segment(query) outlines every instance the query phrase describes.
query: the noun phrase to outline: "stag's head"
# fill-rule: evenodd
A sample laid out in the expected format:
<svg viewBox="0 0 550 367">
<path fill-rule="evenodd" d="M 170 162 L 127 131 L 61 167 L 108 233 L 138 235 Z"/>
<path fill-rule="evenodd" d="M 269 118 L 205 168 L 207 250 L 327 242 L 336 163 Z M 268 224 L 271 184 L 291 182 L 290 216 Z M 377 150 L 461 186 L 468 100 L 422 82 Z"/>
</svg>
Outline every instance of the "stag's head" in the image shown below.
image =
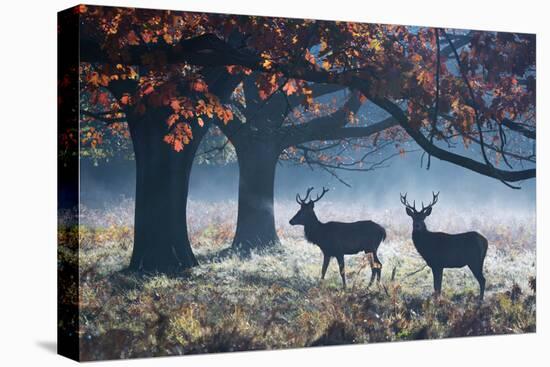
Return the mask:
<svg viewBox="0 0 550 367">
<path fill-rule="evenodd" d="M 318 195 L 316 199 L 310 199 L 309 197 L 313 189 L 313 187 L 308 188 L 304 199 L 302 199 L 298 193 L 296 196 L 296 201 L 301 206 L 299 210 L 289 222 L 292 225 L 305 225 L 310 220 L 315 217 L 314 210 L 314 206 L 315 202 L 319 201 L 329 190 L 324 187 L 322 193 Z"/>
<path fill-rule="evenodd" d="M 400 194 L 400 198 L 401 202 L 406 208 L 406 212 L 413 220 L 413 230 L 419 231 L 426 230 L 426 226 L 424 222 L 426 218 L 431 214 L 433 205 L 437 204 L 439 192 L 437 194 L 432 192 L 433 197 L 431 202 L 426 207 L 422 201 L 422 209 L 418 211 L 415 206 L 415 201 L 413 201 L 412 207 L 407 200 L 407 194 L 404 195 Z"/>
</svg>

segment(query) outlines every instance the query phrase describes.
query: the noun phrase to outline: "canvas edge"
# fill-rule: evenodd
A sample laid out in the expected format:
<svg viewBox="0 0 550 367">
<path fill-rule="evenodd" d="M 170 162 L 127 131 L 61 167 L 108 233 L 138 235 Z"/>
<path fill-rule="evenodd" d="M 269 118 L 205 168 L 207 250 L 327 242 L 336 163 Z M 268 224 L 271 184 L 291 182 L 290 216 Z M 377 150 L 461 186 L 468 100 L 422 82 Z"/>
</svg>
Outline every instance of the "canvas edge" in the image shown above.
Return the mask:
<svg viewBox="0 0 550 367">
<path fill-rule="evenodd" d="M 79 242 L 78 237 L 65 236 L 64 240 L 60 235 L 67 223 L 63 223 L 60 214 L 62 209 L 69 209 L 69 218 L 65 217 L 69 225 L 79 227 L 79 221 L 78 210 L 73 210 L 79 207 L 79 149 L 78 140 L 79 96 L 78 77 L 79 55 L 79 18 L 78 6 L 79 5 L 57 12 L 57 84 L 58 96 L 57 123 L 58 149 L 57 154 L 57 194 L 58 216 L 57 287 L 57 354 L 80 362 L 80 344 L 78 335 L 79 327 L 79 315 L 78 304 L 80 291 L 79 286 Z M 67 144 L 67 131 L 74 131 L 76 143 Z M 63 257 L 62 251 L 69 251 Z M 71 260 L 67 262 L 67 254 Z"/>
</svg>

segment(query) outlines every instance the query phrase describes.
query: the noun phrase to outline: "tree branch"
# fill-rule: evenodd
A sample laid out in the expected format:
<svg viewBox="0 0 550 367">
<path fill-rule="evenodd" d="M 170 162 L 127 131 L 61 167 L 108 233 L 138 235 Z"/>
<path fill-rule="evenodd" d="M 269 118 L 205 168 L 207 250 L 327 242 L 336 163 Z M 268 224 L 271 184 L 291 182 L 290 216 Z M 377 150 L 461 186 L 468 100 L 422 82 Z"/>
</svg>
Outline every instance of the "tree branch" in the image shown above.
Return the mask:
<svg viewBox="0 0 550 367">
<path fill-rule="evenodd" d="M 358 93 L 353 93 L 343 106 L 336 111 L 328 115 L 315 118 L 305 123 L 297 125 L 285 126 L 280 128 L 283 138 L 282 140 L 283 148 L 314 140 L 326 140 L 321 137 L 334 133 L 338 129 L 342 129 L 348 122 L 349 113 L 358 111 L 361 106 L 361 102 Z"/>
<path fill-rule="evenodd" d="M 326 141 L 353 138 L 367 137 L 383 131 L 389 128 L 394 127 L 399 125 L 396 119 L 390 117 L 381 121 L 365 127 L 343 127 L 335 129 L 330 129 L 314 131 L 307 135 L 294 135 L 285 140 L 285 148 L 311 141 L 328 140 Z"/>
<path fill-rule="evenodd" d="M 407 117 L 402 109 L 393 102 L 386 98 L 371 97 L 370 100 L 377 105 L 389 112 L 415 141 L 419 146 L 434 157 L 463 167 L 486 176 L 511 182 L 516 182 L 536 177 L 536 169 L 528 169 L 516 171 L 501 170 L 494 167 L 490 167 L 485 164 L 472 159 L 443 149 L 432 143 L 418 130 L 410 125 Z"/>
<path fill-rule="evenodd" d="M 520 133 L 526 137 L 530 139 L 536 140 L 536 130 L 531 130 L 527 128 L 523 125 L 506 118 L 502 120 L 501 119 L 501 124 L 509 129 Z"/>
<path fill-rule="evenodd" d="M 122 117 L 114 117 L 116 118 L 107 117 L 105 117 L 109 115 L 114 113 L 110 112 L 105 112 L 95 113 L 85 110 L 80 110 L 81 114 L 109 124 L 120 122 L 127 122 L 127 120 L 126 116 Z"/>
</svg>

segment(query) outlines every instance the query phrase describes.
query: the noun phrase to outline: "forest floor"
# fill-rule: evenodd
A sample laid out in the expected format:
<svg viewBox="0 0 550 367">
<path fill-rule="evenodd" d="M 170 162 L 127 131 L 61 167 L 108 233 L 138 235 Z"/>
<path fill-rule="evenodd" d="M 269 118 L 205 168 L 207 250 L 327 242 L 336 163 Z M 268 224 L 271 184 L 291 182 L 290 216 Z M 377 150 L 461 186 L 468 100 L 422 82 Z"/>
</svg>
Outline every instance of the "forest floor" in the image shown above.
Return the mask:
<svg viewBox="0 0 550 367">
<path fill-rule="evenodd" d="M 138 276 L 119 272 L 130 262 L 133 234 L 133 201 L 127 200 L 107 210 L 81 208 L 80 255 L 79 333 L 82 360 L 127 358 L 247 350 L 291 348 L 310 346 L 534 332 L 536 325 L 535 279 L 535 213 L 501 212 L 496 215 L 491 211 L 454 212 L 436 208 L 427 222 L 428 228 L 453 233 L 476 229 L 489 239 L 489 248 L 485 265 L 487 288 L 485 300 L 481 305 L 477 302 L 478 284 L 468 269 L 446 269 L 443 281 L 443 296 L 436 300 L 432 296 L 432 279 L 429 267 L 412 274 L 425 265 L 413 246 L 410 238 L 412 223 L 401 208 L 392 211 L 367 209 L 354 205 L 339 206 L 331 202 L 321 203 L 316 208 L 321 221 L 371 219 L 386 227 L 388 237 L 378 250 L 383 266 L 381 283 L 367 287 L 370 274 L 367 258 L 363 254 L 346 257 L 348 289 L 343 291 L 336 261 L 331 262 L 325 281 L 320 282 L 321 251 L 304 240 L 302 227 L 289 227 L 288 220 L 297 208 L 295 203 L 277 203 L 276 208 L 278 229 L 282 243 L 267 253 L 255 254 L 244 260 L 234 256 L 219 258 L 219 254 L 230 245 L 235 225 L 235 202 L 220 203 L 190 202 L 188 222 L 193 249 L 201 265 L 177 278 L 160 275 Z M 60 232 L 61 240 L 77 229 L 68 228 Z M 66 260 L 71 254 L 61 246 L 59 256 Z"/>
</svg>

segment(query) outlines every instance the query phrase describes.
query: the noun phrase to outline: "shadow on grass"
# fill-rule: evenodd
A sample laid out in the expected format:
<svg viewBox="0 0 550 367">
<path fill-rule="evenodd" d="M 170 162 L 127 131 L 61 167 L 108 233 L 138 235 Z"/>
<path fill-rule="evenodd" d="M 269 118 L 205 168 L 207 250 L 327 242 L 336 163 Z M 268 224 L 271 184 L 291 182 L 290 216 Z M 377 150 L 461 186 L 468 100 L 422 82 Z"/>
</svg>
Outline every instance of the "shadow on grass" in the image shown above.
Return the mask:
<svg viewBox="0 0 550 367">
<path fill-rule="evenodd" d="M 210 252 L 206 254 L 200 254 L 194 255 L 199 263 L 200 264 L 206 264 L 218 262 L 221 262 L 231 257 L 241 255 L 231 247 L 226 247 L 214 252 Z"/>
<path fill-rule="evenodd" d="M 261 273 L 244 273 L 238 279 L 244 284 L 252 284 L 258 287 L 268 287 L 279 286 L 283 288 L 288 288 L 300 293 L 306 293 L 313 288 L 317 288 L 322 286 L 322 283 L 318 280 L 313 281 L 298 277 L 275 277 L 271 274 L 262 275 Z"/>
<path fill-rule="evenodd" d="M 272 255 L 281 254 L 284 252 L 284 248 L 279 244 L 269 244 L 262 247 L 252 249 L 242 248 L 235 248 L 231 246 L 224 248 L 205 254 L 195 254 L 196 258 L 199 264 L 206 263 L 221 262 L 225 260 L 234 256 L 238 257 L 242 260 L 245 261 L 250 258 L 254 255 L 264 256 L 265 255 Z"/>
</svg>

